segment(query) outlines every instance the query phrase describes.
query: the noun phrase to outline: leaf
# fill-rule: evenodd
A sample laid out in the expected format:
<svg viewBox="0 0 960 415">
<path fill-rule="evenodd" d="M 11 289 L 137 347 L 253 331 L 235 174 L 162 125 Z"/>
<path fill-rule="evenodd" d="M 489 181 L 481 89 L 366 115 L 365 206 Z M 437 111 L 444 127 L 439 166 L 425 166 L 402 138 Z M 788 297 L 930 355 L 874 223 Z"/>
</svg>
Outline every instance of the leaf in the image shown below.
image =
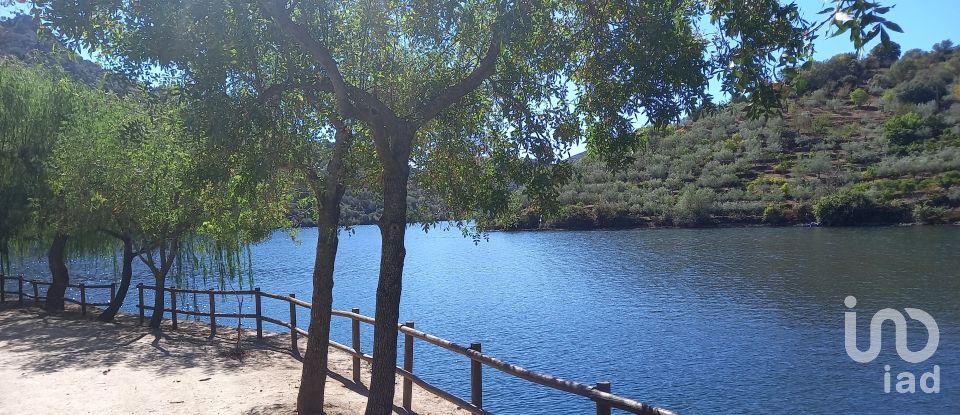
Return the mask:
<svg viewBox="0 0 960 415">
<path fill-rule="evenodd" d="M 900 26 L 893 22 L 887 21 L 885 21 L 881 23 L 887 28 L 891 30 L 899 33 L 903 33 L 903 31 Z"/>
<path fill-rule="evenodd" d="M 880 30 L 880 26 L 876 26 L 870 30 L 864 38 L 862 43 L 864 44 L 868 43 L 879 34 Z"/>
</svg>

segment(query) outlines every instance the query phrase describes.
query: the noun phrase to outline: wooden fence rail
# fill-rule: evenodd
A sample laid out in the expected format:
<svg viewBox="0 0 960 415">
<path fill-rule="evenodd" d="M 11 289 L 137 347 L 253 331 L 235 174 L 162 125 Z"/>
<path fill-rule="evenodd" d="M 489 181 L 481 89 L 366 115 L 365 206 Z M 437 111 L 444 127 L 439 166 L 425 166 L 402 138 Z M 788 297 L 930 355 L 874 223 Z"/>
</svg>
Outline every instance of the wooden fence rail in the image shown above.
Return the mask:
<svg viewBox="0 0 960 415">
<path fill-rule="evenodd" d="M 525 369 L 482 353 L 482 343 L 474 342 L 468 347 L 432 335 L 416 329 L 413 320 L 397 326 L 398 333 L 404 334 L 403 367 L 396 367 L 396 373 L 403 378 L 402 405 L 408 412 L 412 408 L 412 384 L 475 414 L 490 414 L 483 407 L 483 365 L 527 381 L 593 400 L 596 404 L 596 414 L 608 415 L 613 407 L 635 414 L 656 415 L 671 415 L 675 413 L 613 394 L 610 382 L 599 382 L 593 386 L 563 379 Z M 165 287 L 160 290 L 154 286 L 141 284 L 137 284 L 138 296 L 139 324 L 143 324 L 145 311 L 154 309 L 144 303 L 144 290 L 152 290 L 157 295 L 171 295 L 170 307 L 162 310 L 171 314 L 172 327 L 176 329 L 178 314 L 210 318 L 211 336 L 217 331 L 216 318 L 256 319 L 257 339 L 262 339 L 262 325 L 264 321 L 288 328 L 291 335 L 291 350 L 298 354 L 297 335 L 307 336 L 308 332 L 297 325 L 297 306 L 310 310 L 311 305 L 292 294 L 288 296 L 264 292 L 257 288 L 250 290 L 202 290 Z M 470 361 L 471 373 L 470 378 L 471 396 L 469 401 L 436 387 L 414 374 L 413 350 L 415 339 L 467 357 Z M 353 359 L 353 381 L 360 384 L 360 361 L 372 361 L 372 356 L 361 352 L 360 335 L 361 323 L 373 325 L 376 319 L 361 314 L 357 307 L 350 311 L 332 310 L 333 316 L 350 319 L 352 323 L 352 342 L 349 346 L 330 340 L 330 346 L 351 355 Z M 238 295 L 254 297 L 255 313 L 216 313 L 215 295 Z M 208 295 L 210 304 L 210 311 L 203 312 L 178 308 L 176 300 L 178 294 Z M 7 293 L 4 282 L 9 279 L 18 281 L 17 290 L 18 300 L 22 305 L 24 297 L 41 298 L 38 294 L 30 295 L 24 292 L 24 283 L 32 284 L 34 288 L 51 283 L 26 279 L 22 277 L 0 277 L 0 299 L 5 300 Z M 262 298 L 287 302 L 289 306 L 289 322 L 263 315 Z M 69 285 L 81 289 L 81 301 L 67 300 L 80 304 L 104 306 L 109 304 L 85 303 L 85 289 L 98 288 L 111 288 L 111 299 L 116 293 L 115 285 L 80 285 Z"/>
<path fill-rule="evenodd" d="M 40 294 L 39 287 L 53 285 L 49 282 L 25 278 L 21 275 L 15 277 L 11 277 L 0 275 L 0 304 L 6 301 L 7 294 L 17 295 L 17 301 L 19 305 L 24 305 L 25 299 L 29 298 L 34 303 L 40 303 L 46 300 L 46 296 Z M 116 284 L 89 285 L 82 283 L 78 284 L 68 284 L 67 288 L 77 288 L 79 291 L 79 300 L 65 296 L 64 301 L 67 302 L 80 305 L 82 314 L 86 315 L 88 306 L 98 306 L 105 307 L 110 305 L 114 301 L 116 294 Z M 87 302 L 87 290 L 91 289 L 110 289 L 110 301 L 106 303 Z M 6 280 L 17 281 L 17 292 L 8 292 L 6 289 Z M 30 285 L 32 294 L 24 289 L 24 285 Z"/>
<path fill-rule="evenodd" d="M 414 322 L 408 321 L 398 326 L 398 332 L 404 335 L 404 354 L 403 367 L 396 367 L 397 374 L 403 377 L 402 406 L 410 412 L 412 403 L 412 385 L 415 384 L 432 393 L 475 414 L 489 414 L 483 408 L 483 394 L 482 367 L 487 366 L 501 371 L 509 375 L 561 391 L 585 397 L 596 402 L 597 415 L 610 414 L 611 408 L 617 408 L 635 414 L 669 415 L 673 412 L 634 401 L 611 393 L 610 382 L 599 382 L 594 386 L 579 383 L 528 370 L 482 353 L 482 345 L 478 342 L 471 343 L 469 348 L 415 329 Z M 262 323 L 266 321 L 289 329 L 292 337 L 291 349 L 297 353 L 296 335 L 308 335 L 307 331 L 297 326 L 296 307 L 311 308 L 311 304 L 295 297 L 263 292 L 259 289 L 226 291 L 179 289 L 166 287 L 162 290 L 169 293 L 204 294 L 211 296 L 218 294 L 245 295 L 254 297 L 256 314 L 216 313 L 212 306 L 210 312 L 200 312 L 176 309 L 171 303 L 171 309 L 163 309 L 167 312 L 210 317 L 212 322 L 219 317 L 256 319 L 258 339 L 262 337 Z M 467 357 L 471 362 L 471 395 L 470 402 L 428 383 L 413 373 L 413 358 L 414 338 Z M 352 345 L 348 346 L 331 340 L 329 345 L 353 356 L 353 380 L 360 383 L 360 361 L 372 361 L 372 356 L 362 353 L 360 342 L 360 323 L 371 325 L 375 324 L 375 319 L 361 314 L 359 309 L 355 308 L 350 311 L 333 309 L 333 316 L 351 319 L 352 325 Z M 262 297 L 289 303 L 289 322 L 262 315 Z M 143 303 L 143 290 L 157 291 L 157 287 L 138 284 L 141 320 L 144 311 L 154 308 Z M 215 325 L 211 322 L 211 334 L 215 333 Z"/>
</svg>

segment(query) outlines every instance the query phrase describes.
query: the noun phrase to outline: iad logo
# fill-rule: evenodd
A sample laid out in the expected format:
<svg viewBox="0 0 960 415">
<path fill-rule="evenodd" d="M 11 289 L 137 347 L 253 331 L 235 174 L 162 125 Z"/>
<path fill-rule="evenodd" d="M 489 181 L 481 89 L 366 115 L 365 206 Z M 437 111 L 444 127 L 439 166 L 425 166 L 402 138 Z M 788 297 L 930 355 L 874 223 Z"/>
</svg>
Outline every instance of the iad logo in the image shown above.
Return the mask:
<svg viewBox="0 0 960 415">
<path fill-rule="evenodd" d="M 894 309 L 886 308 L 875 313 L 870 322 L 870 342 L 866 351 L 861 351 L 857 345 L 857 331 L 856 312 L 850 311 L 845 311 L 845 348 L 848 355 L 855 361 L 861 363 L 870 363 L 879 356 L 881 348 L 882 326 L 885 321 L 892 321 L 895 329 L 895 344 L 897 352 L 901 359 L 909 363 L 921 363 L 930 358 L 937 350 L 939 343 L 939 329 L 937 323 L 931 315 L 922 310 L 913 308 L 903 309 L 910 318 L 918 321 L 926 328 L 928 336 L 925 346 L 917 352 L 909 350 L 907 340 L 907 321 L 902 313 Z M 924 393 L 939 393 L 940 370 L 938 365 L 933 365 L 933 372 L 926 372 L 921 375 L 919 386 Z M 896 392 L 901 393 L 914 393 L 916 389 L 916 377 L 910 372 L 902 372 L 897 375 Z M 884 393 L 890 393 L 890 365 L 884 365 Z M 858 302 L 854 296 L 847 296 L 844 301 L 846 308 L 854 308 Z"/>
</svg>

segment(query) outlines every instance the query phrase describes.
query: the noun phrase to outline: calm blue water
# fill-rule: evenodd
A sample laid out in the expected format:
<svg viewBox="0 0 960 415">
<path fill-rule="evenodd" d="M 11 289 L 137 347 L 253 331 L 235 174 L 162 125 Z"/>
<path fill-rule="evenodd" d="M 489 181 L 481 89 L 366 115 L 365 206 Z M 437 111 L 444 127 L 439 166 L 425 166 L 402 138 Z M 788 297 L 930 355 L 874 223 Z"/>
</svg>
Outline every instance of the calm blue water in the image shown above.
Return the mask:
<svg viewBox="0 0 960 415">
<path fill-rule="evenodd" d="M 409 231 L 401 320 L 415 320 L 417 328 L 462 344 L 481 340 L 484 352 L 521 366 L 581 382 L 611 381 L 615 392 L 637 400 L 686 413 L 960 413 L 960 227 L 908 227 L 844 229 L 777 228 L 495 233 L 477 245 L 455 230 Z M 868 319 L 880 308 L 920 308 L 934 316 L 940 328 L 940 346 L 928 362 L 908 364 L 895 354 L 893 325 L 884 326 L 882 354 L 871 363 L 854 363 L 844 351 L 843 300 L 848 295 L 856 295 L 861 349 L 866 349 Z M 300 231 L 297 244 L 283 231 L 253 249 L 256 284 L 268 292 L 291 293 L 308 300 L 316 232 L 309 229 Z M 372 315 L 378 266 L 379 234 L 375 227 L 363 225 L 341 239 L 336 275 L 335 306 L 341 309 L 356 307 Z M 485 408 L 504 414 L 592 413 L 592 402 L 518 380 L 485 367 Z M 417 342 L 414 371 L 432 383 L 469 399 L 469 361 L 463 357 Z M 894 389 L 898 372 L 910 371 L 917 377 L 940 366 L 940 393 L 884 394 L 884 365 L 892 366 Z M 110 281 L 112 262 L 72 264 L 75 279 Z M 927 340 L 921 325 L 913 321 L 908 332 L 911 350 L 918 350 Z M 349 342 L 349 321 L 334 321 L 333 337 L 342 343 Z M 266 312 L 286 321 L 287 304 L 264 301 Z M 372 328 L 364 327 L 364 349 L 368 354 Z M 229 298 L 217 310 L 229 310 Z M 27 264 L 28 269 L 42 268 L 40 264 Z M 309 321 L 306 311 L 297 320 Z"/>
</svg>

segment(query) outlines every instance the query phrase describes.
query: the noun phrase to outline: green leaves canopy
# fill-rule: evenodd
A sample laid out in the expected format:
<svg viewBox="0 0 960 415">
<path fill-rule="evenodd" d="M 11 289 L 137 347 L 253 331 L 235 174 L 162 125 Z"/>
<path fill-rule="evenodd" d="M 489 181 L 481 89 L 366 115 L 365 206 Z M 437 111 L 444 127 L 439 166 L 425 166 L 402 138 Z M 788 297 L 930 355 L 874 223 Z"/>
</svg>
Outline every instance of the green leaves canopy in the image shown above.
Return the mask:
<svg viewBox="0 0 960 415">
<path fill-rule="evenodd" d="M 415 168 L 441 169 L 426 177 L 452 177 L 434 186 L 456 210 L 496 210 L 505 198 L 472 198 L 461 190 L 475 187 L 483 195 L 502 194 L 508 184 L 526 185 L 536 196 L 551 196 L 554 182 L 568 177 L 561 161 L 574 143 L 584 138 L 592 152 L 612 162 L 622 162 L 637 145 L 636 125 L 644 119 L 659 127 L 707 103 L 707 82 L 717 76 L 726 92 L 749 101 L 752 114 L 779 110 L 778 80 L 791 78 L 810 55 L 817 31 L 836 16 L 852 16 L 857 25 L 842 24 L 857 32 L 855 45 L 860 48 L 885 21 L 877 17 L 887 10 L 868 1 L 838 0 L 820 25 L 803 20 L 796 4 L 776 1 L 692 0 L 375 1 L 178 0 L 84 1 L 36 0 L 36 13 L 54 33 L 80 47 L 88 47 L 113 59 L 117 66 L 140 76 L 156 75 L 158 65 L 178 77 L 186 94 L 212 104 L 240 99 L 253 115 L 268 101 L 272 111 L 308 101 L 323 111 L 338 110 L 345 118 L 395 117 L 418 125 Z M 491 180 L 491 170 L 508 180 Z"/>
<path fill-rule="evenodd" d="M 35 209 L 38 204 L 46 203 L 52 195 L 47 180 L 47 161 L 55 145 L 61 124 L 68 119 L 74 110 L 79 87 L 67 79 L 64 74 L 26 65 L 10 60 L 0 59 L 0 265 L 9 269 L 8 244 L 20 236 L 35 231 Z"/>
</svg>

